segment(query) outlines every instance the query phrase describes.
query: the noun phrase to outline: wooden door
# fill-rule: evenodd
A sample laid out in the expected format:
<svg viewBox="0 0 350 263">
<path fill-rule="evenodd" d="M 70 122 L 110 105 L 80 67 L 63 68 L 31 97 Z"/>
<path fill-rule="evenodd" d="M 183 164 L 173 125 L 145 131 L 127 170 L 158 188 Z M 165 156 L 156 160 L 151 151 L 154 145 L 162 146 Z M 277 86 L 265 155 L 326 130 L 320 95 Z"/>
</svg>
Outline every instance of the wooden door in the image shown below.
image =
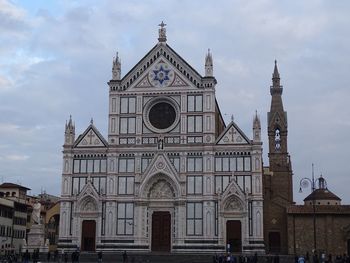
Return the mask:
<svg viewBox="0 0 350 263">
<path fill-rule="evenodd" d="M 280 234 L 279 232 L 270 232 L 269 235 L 269 245 L 270 253 L 279 253 L 281 249 L 281 245 Z"/>
<path fill-rule="evenodd" d="M 242 250 L 241 243 L 242 245 L 242 241 L 241 234 L 242 236 L 241 229 L 241 222 L 238 220 L 228 220 L 226 226 L 226 230 L 227 244 L 230 244 L 230 252 L 241 252 Z"/>
<path fill-rule="evenodd" d="M 152 251 L 170 251 L 171 235 L 171 217 L 169 212 L 157 211 L 152 214 L 152 242 L 151 240 Z"/>
<path fill-rule="evenodd" d="M 96 222 L 93 220 L 84 220 L 82 224 L 82 230 L 81 249 L 83 251 L 95 251 L 95 247 L 96 229 Z"/>
</svg>

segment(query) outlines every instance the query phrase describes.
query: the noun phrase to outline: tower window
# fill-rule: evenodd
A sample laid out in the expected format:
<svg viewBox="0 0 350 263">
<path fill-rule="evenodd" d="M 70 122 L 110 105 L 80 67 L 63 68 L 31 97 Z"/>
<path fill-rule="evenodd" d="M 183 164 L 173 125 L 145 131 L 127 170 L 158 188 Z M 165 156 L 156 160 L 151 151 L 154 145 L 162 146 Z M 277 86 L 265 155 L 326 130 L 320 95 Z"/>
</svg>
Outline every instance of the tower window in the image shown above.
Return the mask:
<svg viewBox="0 0 350 263">
<path fill-rule="evenodd" d="M 275 148 L 276 150 L 280 150 L 281 146 L 281 140 L 280 131 L 281 130 L 277 129 L 275 131 Z"/>
</svg>

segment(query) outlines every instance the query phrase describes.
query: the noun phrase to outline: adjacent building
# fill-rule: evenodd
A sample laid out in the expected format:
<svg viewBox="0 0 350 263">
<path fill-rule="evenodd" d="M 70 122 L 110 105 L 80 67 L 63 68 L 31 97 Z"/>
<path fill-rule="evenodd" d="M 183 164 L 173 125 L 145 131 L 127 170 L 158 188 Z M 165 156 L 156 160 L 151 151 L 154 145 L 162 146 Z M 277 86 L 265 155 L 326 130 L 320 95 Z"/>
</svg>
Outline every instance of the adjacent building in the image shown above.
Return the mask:
<svg viewBox="0 0 350 263">
<path fill-rule="evenodd" d="M 1 213 L 3 215 L 1 218 L 1 228 L 0 232 L 1 238 L 1 249 L 10 250 L 20 251 L 23 241 L 26 237 L 27 214 L 26 193 L 30 189 L 26 187 L 16 184 L 10 183 L 4 183 L 0 185 L 0 198 L 2 206 Z"/>
<path fill-rule="evenodd" d="M 288 221 L 288 254 L 303 254 L 310 253 L 316 248 L 317 252 L 325 253 L 326 255 L 331 254 L 335 256 L 346 254 L 350 255 L 350 205 L 341 205 L 341 199 L 327 188 L 324 178 L 320 177 L 317 181 L 319 186 L 308 196 L 304 200 L 304 205 L 294 205 L 289 207 L 287 211 Z"/>
</svg>

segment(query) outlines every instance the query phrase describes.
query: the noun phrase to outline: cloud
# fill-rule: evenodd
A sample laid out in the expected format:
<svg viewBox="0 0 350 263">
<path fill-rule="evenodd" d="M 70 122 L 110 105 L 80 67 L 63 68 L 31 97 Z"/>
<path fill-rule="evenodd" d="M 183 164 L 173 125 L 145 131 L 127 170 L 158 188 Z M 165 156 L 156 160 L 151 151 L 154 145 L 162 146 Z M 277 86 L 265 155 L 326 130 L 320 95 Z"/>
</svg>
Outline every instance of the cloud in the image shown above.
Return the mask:
<svg viewBox="0 0 350 263">
<path fill-rule="evenodd" d="M 257 109 L 261 116 L 264 145 L 264 164 L 268 164 L 267 154 L 266 115 L 270 105 L 269 90 L 274 59 L 277 59 L 284 88 L 283 99 L 289 122 L 289 144 L 294 172 L 294 187 L 298 184 L 300 178 L 310 173 L 311 161 L 324 172 L 332 191 L 349 203 L 349 199 L 341 182 L 347 173 L 345 163 L 350 142 L 346 133 L 349 126 L 350 109 L 345 106 L 350 95 L 349 62 L 345 54 L 350 54 L 350 18 L 348 14 L 350 3 L 343 1 L 329 4 L 324 1 L 271 1 L 267 0 L 247 1 L 243 0 L 223 1 L 218 4 L 202 1 L 117 1 L 94 1 L 84 2 L 60 1 L 58 5 L 46 1 L 40 5 L 0 0 L 0 112 L 0 134 L 4 143 L 0 146 L 0 163 L 4 173 L 20 180 L 35 191 L 40 191 L 20 173 L 24 169 L 36 178 L 50 178 L 49 192 L 58 194 L 61 177 L 62 146 L 65 120 L 72 114 L 76 124 L 77 135 L 85 130 L 92 116 L 99 130 L 107 137 L 108 109 L 108 87 L 106 83 L 111 78 L 111 61 L 117 50 L 122 60 L 122 75 L 129 71 L 157 42 L 158 25 L 163 19 L 167 26 L 168 44 L 198 71 L 203 74 L 205 54 L 210 47 L 214 60 L 214 74 L 218 81 L 216 94 L 222 113 L 227 113 L 227 120 L 233 115 L 240 128 L 250 136 L 252 127 L 252 117 Z M 9 165 L 4 153 L 10 149 L 13 156 L 23 156 L 13 165 Z M 296 201 L 300 201 L 302 196 L 295 194 Z"/>
<path fill-rule="evenodd" d="M 29 159 L 29 156 L 25 155 L 11 154 L 9 155 L 7 155 L 3 156 L 3 159 L 5 159 L 9 161 L 25 161 Z"/>
<path fill-rule="evenodd" d="M 2 29 L 6 28 L 8 30 L 12 28 L 11 26 L 13 26 L 17 24 L 18 23 L 22 23 L 25 16 L 25 11 L 22 9 L 14 5 L 10 2 L 5 0 L 0 0 L 0 15 L 1 21 L 0 25 L 2 25 Z"/>
</svg>

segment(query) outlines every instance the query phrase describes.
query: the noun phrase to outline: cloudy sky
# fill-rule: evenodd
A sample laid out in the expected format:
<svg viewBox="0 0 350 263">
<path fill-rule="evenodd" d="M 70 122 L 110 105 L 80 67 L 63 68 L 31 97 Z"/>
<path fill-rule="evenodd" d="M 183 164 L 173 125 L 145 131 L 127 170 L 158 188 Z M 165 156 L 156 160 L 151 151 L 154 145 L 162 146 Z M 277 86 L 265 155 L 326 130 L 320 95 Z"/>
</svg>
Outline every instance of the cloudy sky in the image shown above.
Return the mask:
<svg viewBox="0 0 350 263">
<path fill-rule="evenodd" d="M 38 194 L 43 189 L 50 193 L 60 194 L 62 148 L 65 122 L 71 113 L 76 124 L 76 134 L 82 133 L 93 116 L 96 127 L 107 137 L 107 121 L 108 87 L 106 83 L 111 77 L 112 58 L 117 50 L 122 60 L 122 74 L 126 73 L 157 43 L 158 25 L 163 19 L 167 26 L 167 43 L 203 75 L 205 53 L 210 47 L 214 60 L 214 73 L 217 80 L 217 98 L 226 120 L 233 114 L 236 122 L 250 138 L 252 134 L 252 119 L 256 109 L 261 118 L 264 141 L 264 163 L 268 166 L 267 151 L 266 113 L 270 105 L 269 89 L 274 60 L 278 60 L 281 82 L 284 87 L 283 100 L 289 123 L 289 151 L 291 155 L 294 173 L 294 198 L 299 203 L 310 192 L 307 188 L 303 194 L 298 193 L 300 178 L 311 176 L 311 164 L 315 163 L 315 176 L 323 175 L 328 183 L 328 188 L 342 198 L 344 203 L 350 204 L 348 189 L 350 182 L 349 170 L 347 165 L 350 148 L 349 130 L 350 126 L 350 2 L 345 0 L 331 1 L 247 0 L 223 1 L 103 1 L 39 1 L 0 0 L 0 180 L 20 183 L 32 189 L 31 194 Z"/>
</svg>

